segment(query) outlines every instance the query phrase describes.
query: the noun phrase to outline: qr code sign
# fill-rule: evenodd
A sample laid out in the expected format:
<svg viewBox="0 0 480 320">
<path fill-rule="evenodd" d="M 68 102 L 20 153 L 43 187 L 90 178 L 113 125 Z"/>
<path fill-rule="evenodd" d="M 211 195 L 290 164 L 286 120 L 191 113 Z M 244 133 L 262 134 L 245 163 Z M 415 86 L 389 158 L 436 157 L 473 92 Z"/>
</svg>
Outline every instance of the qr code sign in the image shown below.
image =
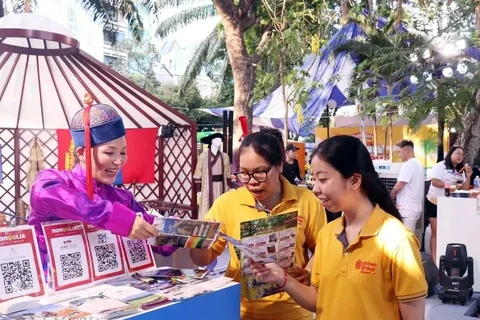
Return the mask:
<svg viewBox="0 0 480 320">
<path fill-rule="evenodd" d="M 130 257 L 131 257 L 132 264 L 136 264 L 144 262 L 148 260 L 147 254 L 144 241 L 140 240 L 127 240 L 127 245 Z"/>
<path fill-rule="evenodd" d="M 7 294 L 30 290 L 34 288 L 34 283 L 31 265 L 29 260 L 20 260 L 16 261 L 3 263 L 0 266 L 0 268 L 4 282 L 5 292 Z"/>
<path fill-rule="evenodd" d="M 81 252 L 75 252 L 73 253 L 69 253 L 60 255 L 61 268 L 63 276 L 63 280 L 65 281 L 82 277 L 84 273 L 81 257 Z"/>
<path fill-rule="evenodd" d="M 103 272 L 117 269 L 119 266 L 115 244 L 112 243 L 104 245 L 99 245 L 94 247 L 95 254 L 98 264 L 98 272 Z"/>
</svg>

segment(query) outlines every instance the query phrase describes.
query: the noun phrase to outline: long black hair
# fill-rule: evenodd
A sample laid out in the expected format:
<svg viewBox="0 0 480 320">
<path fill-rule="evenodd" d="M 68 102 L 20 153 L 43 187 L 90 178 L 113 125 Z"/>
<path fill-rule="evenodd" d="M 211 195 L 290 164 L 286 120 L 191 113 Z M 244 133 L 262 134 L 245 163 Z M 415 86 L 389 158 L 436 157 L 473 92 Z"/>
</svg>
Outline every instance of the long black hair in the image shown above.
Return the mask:
<svg viewBox="0 0 480 320">
<path fill-rule="evenodd" d="M 369 153 L 367 149 L 359 139 L 352 136 L 344 135 L 339 135 L 327 139 L 321 142 L 313 152 L 311 158 L 317 157 L 326 162 L 339 171 L 344 178 L 348 178 L 359 173 L 362 177 L 361 188 L 368 198 L 373 204 L 378 204 L 383 210 L 402 221 L 402 218 L 400 214 L 384 184 L 380 179 L 375 169 Z"/>
<path fill-rule="evenodd" d="M 458 171 L 459 171 L 463 168 L 465 164 L 465 160 L 463 159 L 461 163 L 460 163 L 456 166 L 453 165 L 451 158 L 453 153 L 458 149 L 464 150 L 462 147 L 458 146 L 455 146 L 451 147 L 446 156 L 444 161 L 445 161 L 446 170 L 447 169 L 454 169 Z"/>
<path fill-rule="evenodd" d="M 238 158 L 243 152 L 245 148 L 252 147 L 254 151 L 272 165 L 277 166 L 282 165 L 285 159 L 285 152 L 282 135 L 280 131 L 276 129 L 263 129 L 258 132 L 251 133 L 244 138 L 239 148 L 238 153 Z"/>
</svg>

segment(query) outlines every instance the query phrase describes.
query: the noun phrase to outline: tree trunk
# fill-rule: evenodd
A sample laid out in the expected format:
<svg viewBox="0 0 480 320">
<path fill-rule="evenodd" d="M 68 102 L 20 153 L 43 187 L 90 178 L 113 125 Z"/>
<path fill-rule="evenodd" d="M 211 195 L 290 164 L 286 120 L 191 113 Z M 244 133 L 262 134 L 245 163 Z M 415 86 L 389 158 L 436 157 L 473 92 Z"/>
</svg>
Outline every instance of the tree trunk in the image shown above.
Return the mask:
<svg viewBox="0 0 480 320">
<path fill-rule="evenodd" d="M 465 152 L 465 162 L 471 165 L 479 165 L 479 156 L 478 154 L 480 150 L 480 91 L 478 91 L 476 95 L 477 104 L 477 108 L 472 109 L 465 114 L 462 118 L 463 129 L 459 133 L 456 140 L 456 144 L 464 148 Z"/>
<path fill-rule="evenodd" d="M 2 0 L 0 0 L 0 18 L 4 17 L 5 14 L 4 9 L 4 1 Z"/>
<path fill-rule="evenodd" d="M 368 0 L 369 16 L 372 17 L 374 16 L 374 7 L 373 0 Z"/>
<path fill-rule="evenodd" d="M 393 123 L 392 114 L 390 114 L 389 117 L 389 131 L 390 129 L 389 136 L 389 149 L 390 147 L 389 156 L 389 160 L 393 162 Z"/>
<path fill-rule="evenodd" d="M 349 13 L 349 1 L 347 0 L 341 0 L 341 18 L 345 21 L 342 21 L 346 23 L 348 19 Z"/>
<path fill-rule="evenodd" d="M 387 123 L 384 128 L 384 138 L 383 155 L 383 159 L 386 160 L 387 160 L 387 147 L 388 133 L 388 129 L 389 127 Z"/>
<path fill-rule="evenodd" d="M 437 124 L 438 128 L 437 135 L 437 162 L 443 161 L 444 159 L 444 141 L 445 120 L 445 116 L 444 112 L 443 107 L 438 107 L 437 116 Z"/>
<path fill-rule="evenodd" d="M 251 57 L 247 54 L 244 38 L 244 32 L 241 26 L 232 22 L 229 18 L 223 17 L 223 25 L 225 29 L 225 33 L 227 50 L 231 66 L 234 83 L 234 123 L 233 148 L 238 147 L 242 132 L 241 126 L 238 120 L 240 116 L 246 116 L 248 127 L 250 133 L 252 126 L 252 109 L 249 104 L 252 94 L 255 78 L 254 68 Z"/>
<path fill-rule="evenodd" d="M 476 11 L 476 22 L 477 34 L 479 34 L 480 36 L 480 2 L 478 6 L 477 4 L 475 11 Z"/>
</svg>

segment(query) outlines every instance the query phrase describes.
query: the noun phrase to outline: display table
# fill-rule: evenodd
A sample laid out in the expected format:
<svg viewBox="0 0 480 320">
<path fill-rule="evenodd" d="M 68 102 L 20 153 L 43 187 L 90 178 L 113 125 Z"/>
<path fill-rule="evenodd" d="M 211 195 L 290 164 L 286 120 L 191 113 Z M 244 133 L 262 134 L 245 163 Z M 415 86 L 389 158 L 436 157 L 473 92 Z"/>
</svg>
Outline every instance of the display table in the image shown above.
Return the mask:
<svg viewBox="0 0 480 320">
<path fill-rule="evenodd" d="M 144 313 L 134 315 L 124 319 L 146 320 L 150 319 L 154 320 L 163 319 L 184 319 L 207 320 L 217 319 L 228 320 L 240 320 L 240 284 L 231 282 L 233 283 L 213 292 L 195 297 L 184 301 L 166 305 L 155 309 L 150 310 Z"/>
<path fill-rule="evenodd" d="M 465 198 L 439 197 L 438 201 L 437 226 L 437 264 L 439 266 L 440 256 L 445 254 L 446 244 L 453 243 L 466 244 L 468 256 L 472 257 L 474 261 L 474 284 L 473 288 L 475 292 L 480 291 L 480 215 L 477 214 L 477 199 Z"/>
</svg>

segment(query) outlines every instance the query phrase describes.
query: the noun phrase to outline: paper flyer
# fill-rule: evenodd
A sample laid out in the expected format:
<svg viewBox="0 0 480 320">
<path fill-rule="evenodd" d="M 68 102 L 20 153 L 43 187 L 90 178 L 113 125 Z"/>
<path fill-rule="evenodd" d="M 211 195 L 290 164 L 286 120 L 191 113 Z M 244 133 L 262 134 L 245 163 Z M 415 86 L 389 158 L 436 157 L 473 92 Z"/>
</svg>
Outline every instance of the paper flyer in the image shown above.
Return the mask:
<svg viewBox="0 0 480 320">
<path fill-rule="evenodd" d="M 76 319 L 86 319 L 90 318 L 90 313 L 76 310 L 72 308 L 65 307 L 60 305 L 46 305 L 37 308 L 16 313 L 8 315 L 10 319 L 20 320 L 41 319 L 67 319 L 71 320 Z"/>
<path fill-rule="evenodd" d="M 88 242 L 88 247 L 91 255 L 93 275 L 94 282 L 120 276 L 126 274 L 126 269 L 123 257 L 123 252 L 121 246 L 121 237 L 117 236 L 106 230 L 100 230 L 94 226 L 88 224 L 84 224 Z"/>
<path fill-rule="evenodd" d="M 33 226 L 21 226 L 13 228 L 0 228 L 0 281 L 2 284 L 0 287 L 0 303 L 14 298 L 28 295 L 34 297 L 45 295 L 44 276 L 36 236 Z"/>
<path fill-rule="evenodd" d="M 122 249 L 125 259 L 127 265 L 127 269 L 128 273 L 133 273 L 142 270 L 148 269 L 154 267 L 155 263 L 153 259 L 153 255 L 151 246 L 147 242 L 146 240 L 134 240 L 122 237 Z"/>
<path fill-rule="evenodd" d="M 210 248 L 213 243 L 216 239 L 220 223 L 208 221 L 190 220 L 160 217 L 155 217 L 153 225 L 159 232 L 158 236 L 149 240 L 149 244 L 156 246 L 167 245 L 185 248 Z"/>
<path fill-rule="evenodd" d="M 60 291 L 88 284 L 93 281 L 90 258 L 86 236 L 83 223 L 78 221 L 62 221 L 50 223 L 42 223 L 49 256 L 52 273 L 54 291 Z"/>
<path fill-rule="evenodd" d="M 292 268 L 295 264 L 295 243 L 298 212 L 289 213 L 276 215 L 265 218 L 242 222 L 240 226 L 241 239 L 240 242 L 247 247 L 249 251 L 236 248 L 236 251 L 242 268 L 240 282 L 242 286 L 242 293 L 246 296 L 248 300 L 254 300 L 283 291 L 276 284 L 266 284 L 256 281 L 248 262 L 249 258 L 258 261 L 259 257 L 265 259 L 264 262 L 274 262 L 283 268 Z"/>
</svg>

